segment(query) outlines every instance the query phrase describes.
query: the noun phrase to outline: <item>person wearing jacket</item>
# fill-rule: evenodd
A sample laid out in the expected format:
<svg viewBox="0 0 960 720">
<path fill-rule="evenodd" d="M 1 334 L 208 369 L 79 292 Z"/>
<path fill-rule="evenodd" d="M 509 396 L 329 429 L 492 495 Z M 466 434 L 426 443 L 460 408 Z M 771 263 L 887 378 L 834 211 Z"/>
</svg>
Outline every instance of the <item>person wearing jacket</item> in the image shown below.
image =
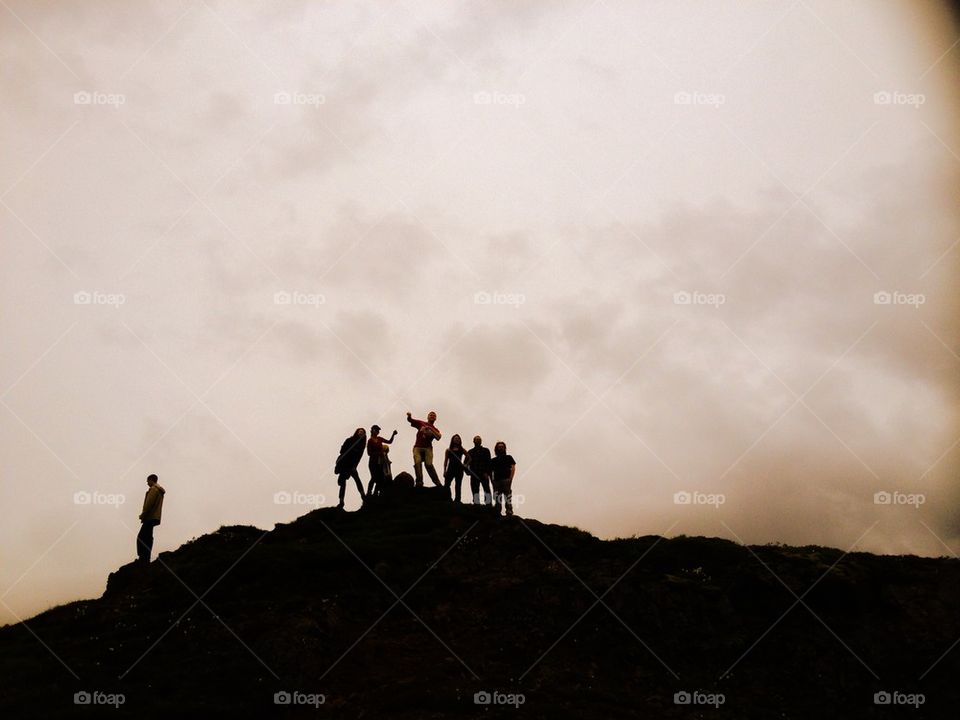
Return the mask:
<svg viewBox="0 0 960 720">
<path fill-rule="evenodd" d="M 148 488 L 146 492 L 140 516 L 141 527 L 136 540 L 138 559 L 142 564 L 149 564 L 153 545 L 153 529 L 161 523 L 162 507 L 165 493 L 165 489 L 159 485 L 157 475 L 152 474 L 147 477 Z"/>
<path fill-rule="evenodd" d="M 473 438 L 474 446 L 466 454 L 466 469 L 470 476 L 471 490 L 474 504 L 480 504 L 480 497 L 479 492 L 482 485 L 484 493 L 484 504 L 491 505 L 490 470 L 491 455 L 489 449 L 482 446 L 482 437 L 478 435 Z"/>
<path fill-rule="evenodd" d="M 339 501 L 338 508 L 343 510 L 346 484 L 347 479 L 353 477 L 362 500 L 366 499 L 363 485 L 358 475 L 357 468 L 363 457 L 366 444 L 366 431 L 362 428 L 357 428 L 353 435 L 345 439 L 341 446 L 339 455 L 335 464 L 335 472 L 338 476 L 339 492 Z"/>
</svg>

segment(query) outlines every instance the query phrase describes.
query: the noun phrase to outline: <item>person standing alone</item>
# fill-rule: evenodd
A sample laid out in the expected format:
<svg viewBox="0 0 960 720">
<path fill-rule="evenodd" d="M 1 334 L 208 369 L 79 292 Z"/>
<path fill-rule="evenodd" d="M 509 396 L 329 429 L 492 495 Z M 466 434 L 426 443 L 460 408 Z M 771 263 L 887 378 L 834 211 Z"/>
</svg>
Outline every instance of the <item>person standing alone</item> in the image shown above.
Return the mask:
<svg viewBox="0 0 960 720">
<path fill-rule="evenodd" d="M 149 564 L 153 545 L 153 529 L 161 523 L 162 506 L 165 493 L 165 489 L 159 485 L 157 475 L 152 474 L 147 477 L 148 488 L 145 495 L 142 511 L 139 517 L 141 524 L 136 543 L 137 547 L 138 560 L 144 564 Z"/>
</svg>

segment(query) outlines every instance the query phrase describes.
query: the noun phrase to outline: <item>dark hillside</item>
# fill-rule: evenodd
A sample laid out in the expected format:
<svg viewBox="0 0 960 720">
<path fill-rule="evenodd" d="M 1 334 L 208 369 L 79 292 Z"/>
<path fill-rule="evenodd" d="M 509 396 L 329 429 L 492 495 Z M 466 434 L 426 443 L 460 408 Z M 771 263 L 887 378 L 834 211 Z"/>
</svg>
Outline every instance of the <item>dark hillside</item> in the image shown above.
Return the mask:
<svg viewBox="0 0 960 720">
<path fill-rule="evenodd" d="M 876 556 L 817 547 L 742 546 L 720 539 L 642 537 L 604 542 L 576 529 L 521 518 L 499 519 L 483 508 L 453 506 L 427 493 L 406 504 L 348 513 L 323 508 L 268 532 L 249 527 L 225 527 L 184 545 L 145 568 L 128 565 L 111 574 L 104 597 L 54 608 L 22 624 L 0 628 L 0 709 L 5 717 L 391 717 L 764 718 L 953 718 L 959 700 L 960 649 L 934 664 L 960 636 L 960 561 Z M 120 708 L 74 705 L 75 692 L 123 693 Z M 875 705 L 875 692 L 924 693 L 921 707 Z M 721 706 L 675 703 L 675 693 L 687 691 L 723 695 Z M 322 693 L 321 705 L 275 705 L 276 692 L 301 693 L 299 703 Z M 522 706 L 474 704 L 477 692 L 497 692 L 497 701 L 523 700 Z"/>
</svg>

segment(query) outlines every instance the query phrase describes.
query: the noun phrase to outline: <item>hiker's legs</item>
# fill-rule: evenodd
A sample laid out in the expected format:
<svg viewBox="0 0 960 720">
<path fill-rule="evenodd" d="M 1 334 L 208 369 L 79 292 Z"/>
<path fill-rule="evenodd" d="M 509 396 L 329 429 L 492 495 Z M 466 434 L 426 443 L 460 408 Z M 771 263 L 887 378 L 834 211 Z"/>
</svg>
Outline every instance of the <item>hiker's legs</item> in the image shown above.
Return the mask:
<svg viewBox="0 0 960 720">
<path fill-rule="evenodd" d="M 488 474 L 483 474 L 480 479 L 484 492 L 484 504 L 488 506 L 492 504 L 492 501 L 490 489 L 490 478 Z"/>
<path fill-rule="evenodd" d="M 463 478 L 463 471 L 461 470 L 455 474 L 454 478 L 455 486 L 455 492 L 454 501 L 457 503 L 461 503 L 461 490 Z"/>
<path fill-rule="evenodd" d="M 368 466 L 370 474 L 370 479 L 367 490 L 367 497 L 372 496 L 380 493 L 382 489 L 382 472 L 380 464 L 371 462 Z"/>
<path fill-rule="evenodd" d="M 497 514 L 501 514 L 502 494 L 499 480 L 495 478 L 492 479 L 493 499 L 493 504 Z"/>
<path fill-rule="evenodd" d="M 480 484 L 480 480 L 472 471 L 470 474 L 470 486 L 473 504 L 480 504 L 480 498 L 479 494 Z"/>
<path fill-rule="evenodd" d="M 505 496 L 505 511 L 507 516 L 513 515 L 512 494 L 512 478 L 508 478 L 501 481 L 502 490 Z"/>
<path fill-rule="evenodd" d="M 426 467 L 427 472 L 436 487 L 442 487 L 442 483 L 440 481 L 436 470 L 433 464 L 433 452 L 432 448 L 423 448 L 424 463 Z"/>
<path fill-rule="evenodd" d="M 148 520 L 143 522 L 137 536 L 137 550 L 139 562 L 149 563 L 153 544 L 153 530 L 155 526 L 155 521 Z"/>
<path fill-rule="evenodd" d="M 366 497 L 363 484 L 359 477 L 356 467 L 350 475 L 354 480 L 359 493 L 361 497 L 361 499 L 365 499 Z"/>
<path fill-rule="evenodd" d="M 422 465 L 423 461 L 422 448 L 414 447 L 413 450 L 413 455 L 415 475 L 415 483 L 416 487 L 422 487 L 423 483 L 423 470 Z"/>
<path fill-rule="evenodd" d="M 344 506 L 345 490 L 347 477 L 349 477 L 349 473 L 342 473 L 338 475 L 339 495 L 339 502 L 338 507 L 341 508 Z"/>
</svg>

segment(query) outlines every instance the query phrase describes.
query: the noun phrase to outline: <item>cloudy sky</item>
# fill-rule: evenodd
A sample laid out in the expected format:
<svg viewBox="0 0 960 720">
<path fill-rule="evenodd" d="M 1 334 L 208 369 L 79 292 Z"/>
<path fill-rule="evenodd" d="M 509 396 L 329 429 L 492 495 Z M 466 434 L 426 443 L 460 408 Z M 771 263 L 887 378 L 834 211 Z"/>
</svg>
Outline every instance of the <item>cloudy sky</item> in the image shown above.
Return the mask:
<svg viewBox="0 0 960 720">
<path fill-rule="evenodd" d="M 886 553 L 948 554 L 960 551 L 959 470 L 960 329 L 956 285 L 960 256 L 957 26 L 938 2 L 805 0 L 768 2 L 326 3 L 197 1 L 49 3 L 3 0 L 0 4 L 2 318 L 0 406 L 0 621 L 13 621 L 60 602 L 100 594 L 107 572 L 132 559 L 145 475 L 155 472 L 168 490 L 156 550 L 167 550 L 227 523 L 272 527 L 312 508 L 275 499 L 336 503 L 333 464 L 340 442 L 358 425 L 400 429 L 393 470 L 409 469 L 413 434 L 403 415 L 436 409 L 443 432 L 505 440 L 517 461 L 520 514 L 583 528 L 601 536 L 704 534 L 753 543 L 821 544 Z"/>
</svg>

